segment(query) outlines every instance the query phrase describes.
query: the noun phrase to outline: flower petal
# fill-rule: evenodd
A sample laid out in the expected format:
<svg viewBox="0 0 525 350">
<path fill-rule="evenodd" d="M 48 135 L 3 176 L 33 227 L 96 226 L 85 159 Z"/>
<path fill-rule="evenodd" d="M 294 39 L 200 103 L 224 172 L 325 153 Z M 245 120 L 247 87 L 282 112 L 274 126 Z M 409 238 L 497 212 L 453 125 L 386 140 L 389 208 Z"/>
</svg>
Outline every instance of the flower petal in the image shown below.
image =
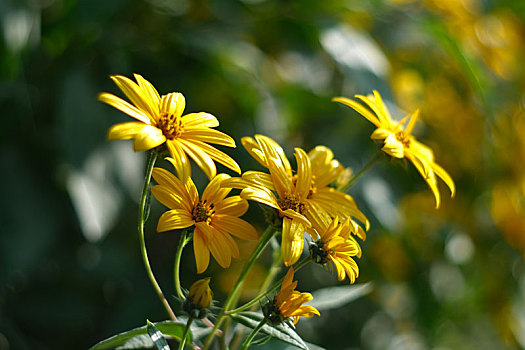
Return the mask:
<svg viewBox="0 0 525 350">
<path fill-rule="evenodd" d="M 208 113 L 202 112 L 196 113 L 190 113 L 182 116 L 181 120 L 184 127 L 216 127 L 220 125 L 216 117 Z"/>
<path fill-rule="evenodd" d="M 200 148 L 189 142 L 183 139 L 178 139 L 179 144 L 185 153 L 189 155 L 195 162 L 199 168 L 201 168 L 208 178 L 208 179 L 212 179 L 216 174 L 216 169 L 215 164 L 209 155 L 204 151 Z"/>
<path fill-rule="evenodd" d="M 144 91 L 134 82 L 128 78 L 124 76 L 118 75 L 114 75 L 110 77 L 120 89 L 136 107 L 145 113 L 152 121 L 156 121 L 158 116 L 158 106 L 152 98 L 151 100 L 149 93 Z"/>
<path fill-rule="evenodd" d="M 177 117 L 181 116 L 185 108 L 186 103 L 183 94 L 176 92 L 170 93 L 162 96 L 160 103 L 160 112 Z"/>
<path fill-rule="evenodd" d="M 215 206 L 223 200 L 228 194 L 231 190 L 231 188 L 221 187 L 222 180 L 223 181 L 230 178 L 230 176 L 226 174 L 218 174 L 212 179 L 206 187 L 201 197 L 202 200 L 207 200 L 208 203 L 213 203 Z"/>
<path fill-rule="evenodd" d="M 159 219 L 157 227 L 157 232 L 163 232 L 171 230 L 178 229 L 186 228 L 192 226 L 194 222 L 191 216 L 186 210 L 176 209 L 175 209 L 164 212 Z"/>
<path fill-rule="evenodd" d="M 379 119 L 372 113 L 362 105 L 355 101 L 344 97 L 336 97 L 332 99 L 332 101 L 341 103 L 346 105 L 352 108 L 372 123 L 377 127 L 381 126 L 380 125 Z"/>
<path fill-rule="evenodd" d="M 193 245 L 197 271 L 198 274 L 203 273 L 207 268 L 209 264 L 209 255 L 210 253 L 208 247 L 208 238 L 206 234 L 200 228 L 200 223 L 197 223 L 194 231 L 193 240 Z"/>
<path fill-rule="evenodd" d="M 216 228 L 220 231 L 224 233 L 228 233 L 233 235 L 239 238 L 247 240 L 258 240 L 258 235 L 256 229 L 252 225 L 245 221 L 237 217 L 226 215 L 221 215 L 215 214 L 212 218 L 211 226 Z"/>
<path fill-rule="evenodd" d="M 231 196 L 215 204 L 215 210 L 217 215 L 228 215 L 236 217 L 242 216 L 248 209 L 249 205 L 247 201 L 239 196 Z"/>
<path fill-rule="evenodd" d="M 191 176 L 191 166 L 187 157 L 185 153 L 177 140 L 167 140 L 166 144 L 172 158 L 168 159 L 174 167 L 176 171 L 177 175 L 182 182 L 186 182 Z"/>
<path fill-rule="evenodd" d="M 183 135 L 184 139 L 216 144 L 231 147 L 236 147 L 235 142 L 230 136 L 220 131 L 214 129 L 199 127 L 184 127 Z"/>
<path fill-rule="evenodd" d="M 287 218 L 283 218 L 282 239 L 281 246 L 281 250 L 283 261 L 286 267 L 292 265 L 297 262 L 302 253 L 304 244 L 303 235 L 305 231 L 303 225 L 296 221 Z"/>
<path fill-rule="evenodd" d="M 109 128 L 108 132 L 107 139 L 111 141 L 118 140 L 126 140 L 133 139 L 142 129 L 146 124 L 139 122 L 126 122 L 122 123 L 116 124 Z"/>
<path fill-rule="evenodd" d="M 161 203 L 167 207 L 171 209 L 175 209 L 184 210 L 191 213 L 191 208 L 189 204 L 179 195 L 175 193 L 168 188 L 163 186 L 158 185 L 152 187 L 151 191 L 155 198 Z"/>
<path fill-rule="evenodd" d="M 166 141 L 166 137 L 164 136 L 162 131 L 156 127 L 151 125 L 144 125 L 142 129 L 137 134 L 134 138 L 134 148 L 135 152 L 148 150 L 156 147 L 162 144 Z"/>
<path fill-rule="evenodd" d="M 312 182 L 312 173 L 310 161 L 305 151 L 300 148 L 295 148 L 295 155 L 297 163 L 297 180 L 295 186 L 296 192 L 298 196 L 302 200 L 306 199 L 310 191 Z"/>
<path fill-rule="evenodd" d="M 108 93 L 102 93 L 98 95 L 98 100 L 107 104 L 113 107 L 146 124 L 151 124 L 156 121 L 150 117 L 145 113 L 122 99 L 112 94 Z"/>
<path fill-rule="evenodd" d="M 204 151 L 207 154 L 215 161 L 225 166 L 239 174 L 241 174 L 241 169 L 237 163 L 231 157 L 224 153 L 218 150 L 212 146 L 200 141 L 190 141 L 193 147 L 197 147 Z"/>
</svg>

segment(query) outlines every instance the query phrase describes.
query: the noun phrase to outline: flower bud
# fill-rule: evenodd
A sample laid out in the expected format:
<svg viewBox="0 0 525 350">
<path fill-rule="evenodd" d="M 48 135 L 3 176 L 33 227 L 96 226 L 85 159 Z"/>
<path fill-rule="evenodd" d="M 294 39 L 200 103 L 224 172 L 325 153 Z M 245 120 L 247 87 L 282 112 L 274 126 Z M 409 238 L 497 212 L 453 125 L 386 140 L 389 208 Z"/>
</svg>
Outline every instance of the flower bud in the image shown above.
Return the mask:
<svg viewBox="0 0 525 350">
<path fill-rule="evenodd" d="M 201 308 L 207 308 L 210 306 L 213 299 L 213 293 L 209 286 L 210 277 L 196 281 L 190 288 L 189 291 L 188 298 L 192 303 Z"/>
</svg>

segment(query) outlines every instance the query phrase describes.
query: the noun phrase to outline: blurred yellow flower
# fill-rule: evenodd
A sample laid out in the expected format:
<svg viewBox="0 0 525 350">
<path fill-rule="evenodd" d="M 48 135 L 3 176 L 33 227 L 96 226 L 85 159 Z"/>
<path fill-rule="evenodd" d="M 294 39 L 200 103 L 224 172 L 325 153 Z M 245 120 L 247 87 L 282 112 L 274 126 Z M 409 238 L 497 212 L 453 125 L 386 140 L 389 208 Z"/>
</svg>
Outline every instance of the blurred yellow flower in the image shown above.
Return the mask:
<svg viewBox="0 0 525 350">
<path fill-rule="evenodd" d="M 255 229 L 252 225 L 238 217 L 244 214 L 248 208 L 248 202 L 238 196 L 226 197 L 231 189 L 221 187 L 221 182 L 231 177 L 226 174 L 219 174 L 213 178 L 205 189 L 200 200 L 197 190 L 191 178 L 185 183 L 181 182 L 178 178 L 165 169 L 159 168 L 153 168 L 153 177 L 158 184 L 152 188 L 152 192 L 156 199 L 170 209 L 159 218 L 157 229 L 158 233 L 176 229 L 183 229 L 194 225 L 193 244 L 198 274 L 203 272 L 208 268 L 210 252 L 222 268 L 230 267 L 231 257 L 238 258 L 239 252 L 237 244 L 229 234 L 248 240 L 256 240 L 258 235 Z M 175 163 L 171 158 L 167 158 L 170 162 Z"/>
<path fill-rule="evenodd" d="M 291 317 L 295 325 L 300 317 L 311 317 L 314 315 L 320 315 L 319 311 L 312 306 L 304 305 L 303 304 L 312 300 L 313 298 L 310 293 L 303 293 L 296 291 L 297 281 L 293 282 L 294 272 L 293 266 L 288 271 L 283 281 L 280 292 L 275 297 L 273 301 L 273 305 L 276 309 L 274 314 L 269 316 L 269 318 L 273 325 L 280 323 Z"/>
<path fill-rule="evenodd" d="M 329 186 L 330 183 L 338 179 L 344 169 L 338 162 L 333 160 L 333 155 L 329 149 L 325 147 L 318 148 L 308 154 L 300 148 L 295 148 L 295 154 L 297 165 L 297 172 L 293 173 L 290 163 L 283 150 L 275 141 L 268 137 L 256 134 L 254 138 L 246 137 L 242 139 L 243 145 L 258 162 L 269 170 L 269 174 L 256 171 L 246 171 L 241 178 L 232 178 L 224 182 L 222 186 L 230 186 L 234 188 L 242 189 L 241 197 L 245 199 L 259 202 L 277 210 L 282 221 L 282 237 L 281 248 L 284 264 L 289 267 L 298 260 L 303 250 L 304 243 L 303 235 L 306 231 L 313 235 L 309 230 L 313 222 L 319 225 L 330 221 L 331 217 L 340 216 L 346 218 L 355 217 L 366 224 L 367 230 L 370 224 L 363 213 L 359 211 L 352 197 Z M 351 221 L 359 235 L 365 237 L 364 230 L 355 222 Z"/>
<path fill-rule="evenodd" d="M 171 93 L 160 96 L 152 84 L 139 75 L 135 74 L 136 83 L 128 78 L 120 75 L 111 76 L 111 78 L 133 104 L 133 105 L 110 93 L 101 93 L 97 99 L 110 105 L 136 119 L 137 121 L 121 123 L 112 126 L 108 132 L 108 140 L 123 140 L 134 139 L 134 151 L 143 151 L 152 149 L 165 143 L 171 156 L 175 160 L 174 165 L 178 176 L 185 182 L 191 175 L 191 168 L 188 157 L 192 158 L 210 179 L 214 177 L 216 173 L 215 161 L 220 163 L 240 174 L 240 167 L 232 158 L 207 143 L 211 143 L 235 148 L 235 142 L 231 137 L 219 131 L 210 129 L 219 125 L 217 118 L 210 114 L 203 112 L 182 115 L 185 107 L 185 97 L 180 93 Z"/>
<path fill-rule="evenodd" d="M 207 308 L 211 305 L 213 298 L 213 293 L 209 286 L 210 277 L 201 279 L 192 284 L 189 290 L 188 299 L 196 305 L 202 308 Z"/>
<path fill-rule="evenodd" d="M 374 90 L 374 94 L 369 96 L 355 95 L 355 97 L 364 102 L 364 105 L 350 99 L 343 97 L 339 97 L 333 98 L 333 101 L 339 102 L 352 108 L 363 116 L 378 128 L 371 135 L 371 139 L 383 142 L 382 151 L 391 156 L 397 158 L 406 158 L 412 162 L 432 191 L 434 195 L 437 209 L 440 205 L 440 195 L 437 186 L 436 175 L 444 181 L 451 191 L 451 197 L 455 196 L 455 185 L 449 174 L 440 166 L 434 162 L 434 155 L 432 150 L 428 147 L 416 140 L 411 134 L 419 114 L 418 110 L 411 115 L 408 115 L 398 122 L 394 122 L 379 93 Z M 405 128 L 403 125 L 408 119 L 408 123 Z M 369 110 L 364 106 L 369 106 Z"/>
<path fill-rule="evenodd" d="M 337 216 L 328 227 L 320 227 L 316 229 L 319 235 L 319 239 L 314 243 L 311 244 L 310 249 L 311 254 L 314 261 L 319 264 L 324 265 L 331 261 L 335 267 L 339 281 L 344 280 L 347 275 L 351 285 L 359 275 L 359 270 L 355 260 L 351 257 L 361 257 L 361 249 L 358 243 L 351 235 L 352 229 L 349 218 L 344 223 L 339 223 Z"/>
</svg>

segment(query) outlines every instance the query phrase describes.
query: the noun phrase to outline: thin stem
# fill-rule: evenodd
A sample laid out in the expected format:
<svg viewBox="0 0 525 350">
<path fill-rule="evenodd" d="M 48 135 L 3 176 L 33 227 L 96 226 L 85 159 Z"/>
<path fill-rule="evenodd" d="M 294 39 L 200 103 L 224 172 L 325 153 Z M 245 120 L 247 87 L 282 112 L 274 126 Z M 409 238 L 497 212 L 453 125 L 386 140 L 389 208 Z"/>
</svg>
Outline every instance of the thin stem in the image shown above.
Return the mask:
<svg viewBox="0 0 525 350">
<path fill-rule="evenodd" d="M 264 326 L 266 324 L 267 320 L 266 318 L 263 318 L 260 323 L 256 326 L 249 335 L 244 342 L 241 348 L 241 350 L 249 349 L 248 348 L 251 342 L 257 334 Z"/>
<path fill-rule="evenodd" d="M 284 277 L 278 281 L 274 283 L 271 287 L 264 292 L 260 294 L 249 302 L 233 310 L 226 312 L 226 315 L 229 315 L 244 311 L 250 308 L 256 304 L 262 299 L 279 288 L 283 281 Z M 294 267 L 294 271 L 296 272 L 306 265 L 306 264 L 312 260 L 309 256 L 302 260 Z"/>
<path fill-rule="evenodd" d="M 380 159 L 381 159 L 382 154 L 378 152 L 379 153 L 376 153 L 374 157 L 370 159 L 370 160 L 357 174 L 352 177 L 348 183 L 340 188 L 338 189 L 342 192 L 345 192 L 367 171 Z"/>
<path fill-rule="evenodd" d="M 193 321 L 193 319 L 194 318 L 190 317 L 187 322 L 182 337 L 180 344 L 178 349 L 180 350 L 184 349 L 184 348 L 186 341 L 190 328 L 191 325 Z"/>
<path fill-rule="evenodd" d="M 176 321 L 176 317 L 165 297 L 160 287 L 155 278 L 149 262 L 145 241 L 144 226 L 146 219 L 146 205 L 153 168 L 157 157 L 157 151 L 151 150 L 148 155 L 144 185 L 139 205 L 138 226 L 138 230 L 140 241 L 140 247 L 143 260 L 148 276 L 158 296 L 172 320 Z"/>
<path fill-rule="evenodd" d="M 174 273 L 174 277 L 175 289 L 178 297 L 185 301 L 186 298 L 183 293 L 180 282 L 180 265 L 183 248 L 187 245 L 191 238 L 187 236 L 187 231 L 183 229 L 179 242 L 177 249 L 175 258 Z"/>
<path fill-rule="evenodd" d="M 218 329 L 221 325 L 227 313 L 234 303 L 234 301 L 243 284 L 245 278 L 248 272 L 254 263 L 275 233 L 274 227 L 269 226 L 264 233 L 259 243 L 253 252 L 249 259 L 244 266 L 239 276 L 237 281 L 232 290 L 229 294 L 225 302 L 224 306 L 215 323 L 215 325 L 211 332 L 207 338 L 204 345 L 204 349 L 208 349 Z"/>
</svg>

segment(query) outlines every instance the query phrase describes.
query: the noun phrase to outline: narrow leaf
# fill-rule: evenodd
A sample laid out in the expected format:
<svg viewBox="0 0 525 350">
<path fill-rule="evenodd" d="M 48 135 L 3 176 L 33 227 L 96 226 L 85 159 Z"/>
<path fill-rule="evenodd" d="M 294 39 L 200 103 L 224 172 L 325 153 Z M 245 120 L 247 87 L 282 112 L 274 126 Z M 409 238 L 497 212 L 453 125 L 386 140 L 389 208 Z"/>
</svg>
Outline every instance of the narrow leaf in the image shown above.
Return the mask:
<svg viewBox="0 0 525 350">
<path fill-rule="evenodd" d="M 267 324 L 259 331 L 262 333 L 275 338 L 279 340 L 295 346 L 302 349 L 309 350 L 305 343 L 299 335 L 292 329 L 286 325 L 271 326 Z M 252 312 L 240 312 L 229 316 L 237 322 L 249 328 L 254 329 L 260 323 L 263 318 L 263 314 Z"/>
<path fill-rule="evenodd" d="M 338 308 L 351 302 L 371 292 L 373 288 L 372 283 L 369 282 L 364 284 L 350 285 L 331 287 L 320 289 L 312 293 L 313 299 L 309 304 L 320 311 L 323 311 Z"/>
<path fill-rule="evenodd" d="M 148 320 L 147 321 L 147 332 L 149 336 L 154 343 L 157 349 L 160 350 L 170 350 L 170 348 L 166 340 L 161 332 Z"/>
</svg>

